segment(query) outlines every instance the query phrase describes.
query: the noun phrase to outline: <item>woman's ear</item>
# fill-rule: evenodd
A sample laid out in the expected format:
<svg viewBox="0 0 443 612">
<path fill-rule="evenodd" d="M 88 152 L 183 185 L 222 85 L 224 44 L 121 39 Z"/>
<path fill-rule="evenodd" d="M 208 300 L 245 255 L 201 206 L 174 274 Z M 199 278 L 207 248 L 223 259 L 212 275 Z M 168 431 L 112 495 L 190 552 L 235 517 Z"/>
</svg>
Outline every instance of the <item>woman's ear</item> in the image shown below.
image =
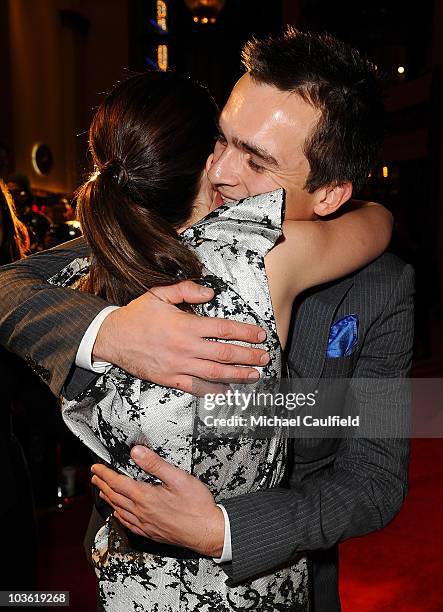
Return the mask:
<svg viewBox="0 0 443 612">
<path fill-rule="evenodd" d="M 352 195 L 352 185 L 349 181 L 335 186 L 329 186 L 319 190 L 319 198 L 314 207 L 314 213 L 320 216 L 327 216 L 337 211 L 339 207 L 348 201 Z"/>
</svg>

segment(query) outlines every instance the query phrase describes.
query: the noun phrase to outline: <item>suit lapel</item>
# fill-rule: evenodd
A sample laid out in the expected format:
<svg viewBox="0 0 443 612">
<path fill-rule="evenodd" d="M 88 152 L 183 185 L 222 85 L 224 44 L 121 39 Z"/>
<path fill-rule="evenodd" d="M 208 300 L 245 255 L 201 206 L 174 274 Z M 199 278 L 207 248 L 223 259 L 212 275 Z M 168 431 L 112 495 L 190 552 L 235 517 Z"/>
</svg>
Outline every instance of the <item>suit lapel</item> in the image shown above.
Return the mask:
<svg viewBox="0 0 443 612">
<path fill-rule="evenodd" d="M 293 319 L 291 326 L 292 336 L 287 351 L 288 365 L 293 376 L 318 380 L 321 376 L 324 366 L 330 329 L 339 306 L 353 285 L 353 278 L 347 278 L 340 282 L 329 285 L 320 290 L 311 291 L 309 295 L 303 298 L 301 302 L 294 304 Z"/>
</svg>

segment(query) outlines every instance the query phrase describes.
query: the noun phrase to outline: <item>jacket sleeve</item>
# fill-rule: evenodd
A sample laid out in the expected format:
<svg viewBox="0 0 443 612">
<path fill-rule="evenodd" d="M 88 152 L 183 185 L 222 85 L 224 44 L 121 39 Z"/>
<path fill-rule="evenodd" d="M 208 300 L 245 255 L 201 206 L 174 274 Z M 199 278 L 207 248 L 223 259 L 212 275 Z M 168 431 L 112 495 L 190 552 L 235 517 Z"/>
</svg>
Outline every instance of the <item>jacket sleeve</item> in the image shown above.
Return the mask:
<svg viewBox="0 0 443 612">
<path fill-rule="evenodd" d="M 407 437 L 396 436 L 391 438 L 345 438 L 340 440 L 335 458 L 330 467 L 318 476 L 293 485 L 290 489 L 276 488 L 218 501 L 224 505 L 230 519 L 233 561 L 221 566 L 234 584 L 293 560 L 302 552 L 328 549 L 345 539 L 366 534 L 384 527 L 398 512 L 406 495 L 409 454 L 409 442 Z M 407 428 L 410 418 L 409 396 L 377 392 L 387 387 L 381 379 L 403 378 L 408 375 L 412 356 L 413 336 L 413 269 L 406 265 L 400 278 L 381 315 L 369 329 L 353 375 L 357 383 L 353 391 L 353 401 L 357 401 L 360 412 L 368 410 L 374 419 L 386 424 L 390 414 L 403 421 L 403 426 Z"/>
<path fill-rule="evenodd" d="M 48 283 L 48 279 L 77 257 L 87 257 L 90 251 L 82 237 L 55 248 L 31 256 L 20 261 L 0 268 L 0 344 L 26 361 L 34 371 L 36 371 L 57 397 L 63 389 L 63 394 L 73 397 L 94 380 L 95 375 L 75 366 L 75 359 L 78 347 L 88 326 L 98 313 L 109 304 L 97 296 L 54 286 Z"/>
</svg>

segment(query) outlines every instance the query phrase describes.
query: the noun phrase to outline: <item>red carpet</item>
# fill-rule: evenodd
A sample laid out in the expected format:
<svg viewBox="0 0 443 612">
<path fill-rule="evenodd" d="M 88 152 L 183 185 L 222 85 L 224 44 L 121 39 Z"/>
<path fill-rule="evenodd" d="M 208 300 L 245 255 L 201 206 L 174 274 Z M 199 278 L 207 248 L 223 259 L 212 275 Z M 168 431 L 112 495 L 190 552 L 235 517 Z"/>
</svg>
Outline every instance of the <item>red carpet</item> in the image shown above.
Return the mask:
<svg viewBox="0 0 443 612">
<path fill-rule="evenodd" d="M 341 545 L 341 574 L 340 587 L 344 612 L 439 612 L 443 610 L 443 565 L 442 558 L 443 534 L 443 439 L 412 440 L 412 457 L 410 473 L 410 492 L 401 512 L 385 530 L 365 537 L 351 540 Z M 41 541 L 39 583 L 39 588 L 69 590 L 71 599 L 70 611 L 75 612 L 95 612 L 95 576 L 85 559 L 81 542 L 88 522 L 91 501 L 84 496 L 62 511 L 49 513 L 40 519 L 40 537 Z"/>
<path fill-rule="evenodd" d="M 439 439 L 412 440 L 409 494 L 401 512 L 384 531 L 354 539 L 340 545 L 341 570 L 340 589 L 344 612 L 441 612 L 443 608 L 443 563 L 442 558 L 443 536 L 443 440 Z"/>
<path fill-rule="evenodd" d="M 61 511 L 54 510 L 40 517 L 39 524 L 39 537 L 40 541 L 38 586 L 39 590 L 61 590 L 70 592 L 69 612 L 96 612 L 96 581 L 94 572 L 86 560 L 82 544 L 83 539 L 89 519 L 92 503 L 90 499 L 86 497 L 77 499 Z M 56 608 L 47 608 L 52 611 Z"/>
</svg>

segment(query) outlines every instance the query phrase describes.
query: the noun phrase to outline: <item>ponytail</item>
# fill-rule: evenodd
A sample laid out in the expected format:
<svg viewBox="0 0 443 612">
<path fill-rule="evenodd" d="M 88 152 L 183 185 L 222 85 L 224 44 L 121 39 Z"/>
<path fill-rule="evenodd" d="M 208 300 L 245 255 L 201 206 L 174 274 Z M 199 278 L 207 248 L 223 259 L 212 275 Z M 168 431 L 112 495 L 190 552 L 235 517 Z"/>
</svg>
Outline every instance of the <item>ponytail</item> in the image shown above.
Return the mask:
<svg viewBox="0 0 443 612">
<path fill-rule="evenodd" d="M 90 272 L 81 283 L 82 289 L 100 296 L 115 304 L 124 305 L 156 285 L 172 285 L 182 279 L 199 279 L 203 267 L 194 252 L 187 248 L 175 231 L 191 218 L 195 200 L 199 192 L 206 159 L 212 151 L 217 129 L 217 108 L 206 90 L 189 79 L 170 72 L 145 72 L 122 81 L 109 93 L 97 109 L 89 131 L 89 148 L 97 172 L 77 192 L 78 216 L 86 239 L 92 251 Z"/>
<path fill-rule="evenodd" d="M 108 164 L 80 189 L 77 194 L 77 206 L 78 216 L 85 238 L 89 245 L 92 253 L 89 274 L 81 283 L 82 290 L 98 295 L 109 301 L 118 305 L 124 305 L 141 295 L 154 286 L 174 284 L 180 280 L 198 278 L 201 272 L 201 264 L 195 254 L 183 244 L 173 226 L 154 212 L 132 200 L 128 192 L 128 178 L 123 166 L 114 163 Z M 114 173 L 117 165 L 118 174 Z"/>
</svg>

